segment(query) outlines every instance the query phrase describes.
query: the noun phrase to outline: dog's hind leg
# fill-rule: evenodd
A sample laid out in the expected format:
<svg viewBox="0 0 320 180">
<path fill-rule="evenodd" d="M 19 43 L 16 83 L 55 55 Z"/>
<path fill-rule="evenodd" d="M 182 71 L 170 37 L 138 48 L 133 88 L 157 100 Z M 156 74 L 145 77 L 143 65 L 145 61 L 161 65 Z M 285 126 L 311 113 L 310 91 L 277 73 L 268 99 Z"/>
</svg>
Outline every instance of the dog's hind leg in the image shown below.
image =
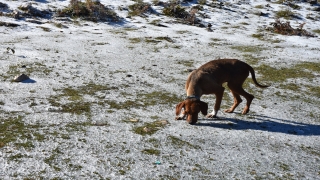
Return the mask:
<svg viewBox="0 0 320 180">
<path fill-rule="evenodd" d="M 242 96 L 245 97 L 245 98 L 247 102 L 246 101 L 246 106 L 244 108 L 242 112 L 242 114 L 247 114 L 249 111 L 250 106 L 252 101 L 254 98 L 254 96 L 253 95 L 248 93 L 242 88 L 242 84 L 234 84 L 229 82 L 228 85 L 228 86 L 231 90 L 232 92 Z M 234 106 L 236 104 L 235 102 Z M 235 97 L 236 99 L 236 96 Z"/>
<path fill-rule="evenodd" d="M 224 112 L 231 113 L 232 113 L 237 106 L 242 102 L 242 100 L 239 94 L 238 94 L 231 90 L 231 88 L 229 87 L 232 94 L 234 98 L 234 103 L 230 108 L 225 110 Z"/>
</svg>

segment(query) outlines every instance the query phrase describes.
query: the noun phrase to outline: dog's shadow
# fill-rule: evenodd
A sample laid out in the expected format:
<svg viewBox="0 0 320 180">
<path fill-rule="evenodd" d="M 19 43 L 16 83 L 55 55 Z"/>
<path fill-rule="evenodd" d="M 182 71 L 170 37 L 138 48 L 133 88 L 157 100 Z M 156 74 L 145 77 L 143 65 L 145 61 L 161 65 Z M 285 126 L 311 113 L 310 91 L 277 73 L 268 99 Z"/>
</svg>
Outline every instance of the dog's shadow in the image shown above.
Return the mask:
<svg viewBox="0 0 320 180">
<path fill-rule="evenodd" d="M 320 136 L 320 125 L 303 123 L 294 121 L 271 117 L 258 115 L 250 115 L 249 118 L 244 118 L 239 119 L 235 118 L 220 117 L 211 119 L 200 119 L 196 125 L 197 126 L 208 126 L 216 128 L 235 130 L 254 130 L 274 132 L 281 133 L 297 135 L 306 136 Z M 250 116 L 253 120 L 251 121 Z"/>
</svg>

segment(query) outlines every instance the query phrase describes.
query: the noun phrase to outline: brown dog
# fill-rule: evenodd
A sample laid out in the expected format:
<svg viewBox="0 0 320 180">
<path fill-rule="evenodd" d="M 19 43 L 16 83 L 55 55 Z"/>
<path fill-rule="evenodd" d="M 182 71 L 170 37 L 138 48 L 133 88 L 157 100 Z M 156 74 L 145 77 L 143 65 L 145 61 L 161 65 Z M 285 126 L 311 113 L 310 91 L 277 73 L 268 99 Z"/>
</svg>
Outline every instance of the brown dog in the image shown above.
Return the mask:
<svg viewBox="0 0 320 180">
<path fill-rule="evenodd" d="M 234 97 L 234 104 L 228 109 L 224 111 L 230 113 L 242 102 L 240 95 L 245 97 L 247 102 L 241 114 L 247 114 L 249 111 L 250 105 L 254 97 L 254 96 L 246 92 L 242 87 L 242 85 L 248 76 L 250 71 L 253 82 L 255 85 L 261 88 L 265 88 L 269 86 L 260 85 L 257 81 L 255 77 L 255 72 L 253 68 L 249 65 L 239 60 L 233 59 L 220 59 L 211 61 L 203 65 L 197 69 L 191 72 L 188 78 L 185 86 L 187 94 L 187 98 L 176 106 L 176 120 L 180 120 L 186 117 L 189 124 L 195 124 L 198 118 L 198 114 L 200 111 L 209 118 L 214 118 L 220 108 L 221 101 L 223 96 L 224 89 L 226 89 L 221 85 L 227 81 L 227 86 L 230 88 L 231 92 Z M 208 106 L 207 103 L 200 101 L 200 97 L 204 94 L 216 94 L 216 100 L 213 111 L 207 115 Z M 185 110 L 181 113 L 182 108 Z"/>
</svg>

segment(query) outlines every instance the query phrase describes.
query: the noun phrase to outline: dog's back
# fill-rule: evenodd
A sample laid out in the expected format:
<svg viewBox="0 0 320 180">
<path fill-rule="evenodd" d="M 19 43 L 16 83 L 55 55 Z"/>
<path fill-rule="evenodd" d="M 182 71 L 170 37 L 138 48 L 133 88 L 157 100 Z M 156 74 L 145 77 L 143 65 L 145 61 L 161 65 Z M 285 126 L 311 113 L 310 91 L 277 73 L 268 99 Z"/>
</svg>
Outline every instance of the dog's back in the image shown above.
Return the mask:
<svg viewBox="0 0 320 180">
<path fill-rule="evenodd" d="M 225 82 L 229 82 L 231 80 L 240 81 L 247 78 L 249 74 L 249 70 L 246 63 L 236 59 L 219 59 L 217 60 L 213 60 L 201 66 L 196 70 L 189 75 L 192 76 L 188 78 L 188 79 L 192 77 L 193 76 L 197 76 L 197 78 L 201 78 L 208 79 L 206 78 L 214 79 L 215 83 L 221 84 Z"/>
</svg>

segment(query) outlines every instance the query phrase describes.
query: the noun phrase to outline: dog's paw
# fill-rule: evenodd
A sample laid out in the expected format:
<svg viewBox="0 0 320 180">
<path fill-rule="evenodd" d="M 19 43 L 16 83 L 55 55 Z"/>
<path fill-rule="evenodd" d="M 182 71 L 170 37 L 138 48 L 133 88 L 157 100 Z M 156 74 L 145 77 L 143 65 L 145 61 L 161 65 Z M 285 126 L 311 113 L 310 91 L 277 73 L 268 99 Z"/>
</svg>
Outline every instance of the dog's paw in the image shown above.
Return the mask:
<svg viewBox="0 0 320 180">
<path fill-rule="evenodd" d="M 243 110 L 242 113 L 244 115 L 248 113 L 249 111 L 249 107 L 246 106 Z"/>
<path fill-rule="evenodd" d="M 214 114 L 211 114 L 211 113 L 207 115 L 206 118 L 215 118 L 218 117 Z"/>
<path fill-rule="evenodd" d="M 231 108 L 229 109 L 224 110 L 224 112 L 228 113 L 232 113 L 233 111 Z"/>
</svg>

